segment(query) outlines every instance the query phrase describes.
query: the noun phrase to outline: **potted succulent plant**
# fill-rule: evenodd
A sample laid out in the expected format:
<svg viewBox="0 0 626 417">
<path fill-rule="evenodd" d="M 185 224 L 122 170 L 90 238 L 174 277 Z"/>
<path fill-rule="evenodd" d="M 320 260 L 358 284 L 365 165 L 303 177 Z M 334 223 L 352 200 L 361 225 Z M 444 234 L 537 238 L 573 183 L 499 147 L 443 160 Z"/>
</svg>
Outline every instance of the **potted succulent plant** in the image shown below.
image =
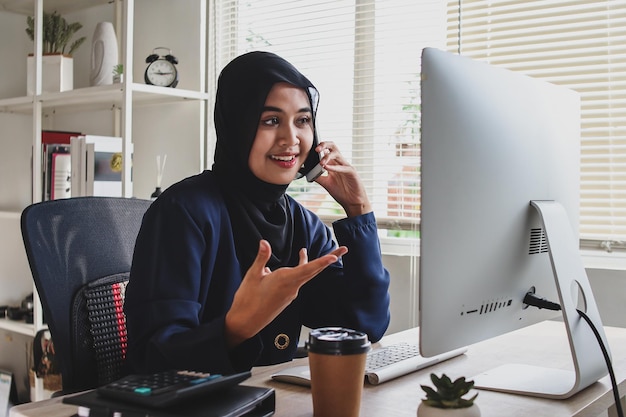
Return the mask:
<svg viewBox="0 0 626 417">
<path fill-rule="evenodd" d="M 86 36 L 73 40 L 74 36 L 83 26 L 80 22 L 69 23 L 56 12 L 50 13 L 44 12 L 42 25 L 43 55 L 43 70 L 42 91 L 49 92 L 69 90 L 73 88 L 73 63 L 72 54 L 85 42 Z M 31 54 L 28 58 L 28 81 L 27 90 L 28 94 L 34 94 L 34 58 Z M 35 29 L 35 19 L 28 15 L 26 32 L 30 39 L 34 41 Z"/>
<path fill-rule="evenodd" d="M 124 71 L 123 64 L 118 64 L 113 67 L 113 82 L 116 83 L 122 83 L 123 81 L 123 75 Z"/>
<path fill-rule="evenodd" d="M 426 398 L 422 400 L 418 408 L 417 413 L 417 417 L 480 417 L 480 410 L 474 402 L 478 394 L 468 398 L 462 398 L 474 387 L 474 381 L 466 381 L 465 377 L 461 377 L 453 381 L 445 374 L 438 378 L 434 373 L 429 376 L 436 389 L 422 384 L 421 387 L 426 394 Z"/>
</svg>

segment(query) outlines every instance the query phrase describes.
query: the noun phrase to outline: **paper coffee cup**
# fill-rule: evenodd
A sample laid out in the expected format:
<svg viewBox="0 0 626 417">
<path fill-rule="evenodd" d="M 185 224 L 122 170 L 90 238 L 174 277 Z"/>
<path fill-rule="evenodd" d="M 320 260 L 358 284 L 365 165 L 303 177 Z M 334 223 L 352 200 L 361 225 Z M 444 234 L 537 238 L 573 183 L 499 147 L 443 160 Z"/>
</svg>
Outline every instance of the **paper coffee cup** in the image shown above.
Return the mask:
<svg viewBox="0 0 626 417">
<path fill-rule="evenodd" d="M 308 351 L 309 365 L 311 376 L 311 388 L 313 404 L 313 413 L 315 417 L 358 417 L 360 412 L 360 405 L 364 382 L 364 375 L 367 352 L 371 349 L 371 345 L 365 333 L 341 327 L 328 327 L 311 330 L 306 346 Z"/>
</svg>

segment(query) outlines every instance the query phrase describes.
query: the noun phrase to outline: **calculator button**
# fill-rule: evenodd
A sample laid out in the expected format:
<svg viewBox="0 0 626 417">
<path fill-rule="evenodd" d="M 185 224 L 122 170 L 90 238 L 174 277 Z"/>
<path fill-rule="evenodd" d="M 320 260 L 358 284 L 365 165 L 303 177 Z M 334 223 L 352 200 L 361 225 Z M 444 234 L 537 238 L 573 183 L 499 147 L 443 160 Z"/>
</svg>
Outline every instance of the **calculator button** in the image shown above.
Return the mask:
<svg viewBox="0 0 626 417">
<path fill-rule="evenodd" d="M 152 391 L 152 389 L 148 387 L 140 387 L 134 389 L 134 392 L 141 395 L 150 395 Z"/>
</svg>

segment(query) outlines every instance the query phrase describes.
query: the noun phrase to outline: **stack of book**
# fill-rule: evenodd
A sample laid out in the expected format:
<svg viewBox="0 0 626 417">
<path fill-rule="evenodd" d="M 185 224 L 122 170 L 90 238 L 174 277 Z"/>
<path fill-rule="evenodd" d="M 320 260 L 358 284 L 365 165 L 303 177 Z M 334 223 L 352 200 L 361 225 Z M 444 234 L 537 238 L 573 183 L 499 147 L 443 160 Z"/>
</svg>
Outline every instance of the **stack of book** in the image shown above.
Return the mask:
<svg viewBox="0 0 626 417">
<path fill-rule="evenodd" d="M 42 147 L 43 155 L 42 159 L 43 167 L 43 191 L 42 200 L 47 200 L 71 197 L 71 168 L 70 145 L 71 137 L 81 135 L 81 132 L 57 131 L 44 130 L 42 133 Z"/>
<path fill-rule="evenodd" d="M 122 197 L 122 139 L 117 137 L 90 135 L 85 135 L 80 132 L 54 131 L 42 131 L 42 137 L 44 186 L 42 199 L 47 200 L 83 196 L 103 196 Z"/>
</svg>

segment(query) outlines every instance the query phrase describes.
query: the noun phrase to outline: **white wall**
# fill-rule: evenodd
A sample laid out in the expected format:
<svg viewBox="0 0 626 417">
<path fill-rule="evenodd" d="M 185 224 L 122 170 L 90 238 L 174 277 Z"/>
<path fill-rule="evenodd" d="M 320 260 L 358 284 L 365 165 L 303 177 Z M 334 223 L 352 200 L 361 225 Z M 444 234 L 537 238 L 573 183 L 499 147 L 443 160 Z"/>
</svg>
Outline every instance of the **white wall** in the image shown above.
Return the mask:
<svg viewBox="0 0 626 417">
<path fill-rule="evenodd" d="M 33 284 L 21 234 L 19 214 L 0 212 L 0 305 L 8 305 L 19 306 L 21 302 L 27 295 L 33 291 Z"/>
<path fill-rule="evenodd" d="M 28 370 L 31 366 L 31 357 L 33 338 L 28 336 L 17 334 L 4 330 L 0 330 L 0 369 L 8 371 L 12 373 L 17 387 L 19 403 L 30 401 L 30 387 L 28 379 Z"/>
<path fill-rule="evenodd" d="M 587 274 L 604 326 L 626 327 L 626 271 L 622 270 L 588 268 Z M 410 312 L 412 306 L 418 304 L 418 293 L 412 289 L 410 281 L 410 258 L 406 256 L 398 256 L 384 255 L 384 262 L 391 275 L 391 322 L 388 333 L 392 333 L 401 330 L 412 327 L 418 323 L 418 315 L 413 316 Z"/>
<path fill-rule="evenodd" d="M 201 143 L 195 139 L 199 137 L 201 128 L 198 115 L 201 111 L 201 105 L 197 102 L 187 102 L 139 108 L 134 114 L 134 127 L 133 185 L 134 195 L 139 198 L 148 198 L 154 190 L 156 185 L 156 155 L 168 155 L 163 177 L 162 187 L 164 188 L 186 177 L 197 173 L 202 169 L 201 162 Z"/>
<path fill-rule="evenodd" d="M 0 305 L 15 306 L 20 306 L 22 300 L 33 291 L 33 284 L 29 267 L 22 241 L 19 214 L 0 212 Z M 4 330 L 0 330 L 0 369 L 6 370 L 13 373 L 18 389 L 18 395 L 23 402 L 29 399 L 28 379 L 28 362 L 32 348 L 32 337 L 17 334 Z"/>
<path fill-rule="evenodd" d="M 0 113 L 0 169 L 0 211 L 19 211 L 32 201 L 31 168 L 32 142 L 32 115 L 19 115 Z"/>
<path fill-rule="evenodd" d="M 26 16 L 10 13 L 0 13 L 0 35 L 2 35 L 2 40 L 0 43 L 0 51 L 2 54 L 2 59 L 0 59 L 0 94 L 0 98 L 20 97 L 26 95 L 26 58 L 28 53 L 32 53 L 33 49 L 32 43 L 25 32 L 27 26 L 26 21 Z M 10 78 L 7 74 L 11 74 Z"/>
<path fill-rule="evenodd" d="M 417 322 L 417 315 L 413 316 L 411 313 L 413 306 L 417 306 L 417 294 L 412 290 L 410 266 L 410 258 L 407 256 L 400 256 L 384 255 L 383 261 L 391 276 L 390 292 L 391 306 L 391 321 L 387 333 L 392 333 L 413 327 Z"/>
<path fill-rule="evenodd" d="M 626 271 L 622 270 L 600 269 L 587 269 L 587 273 L 600 313 L 604 326 L 626 327 Z"/>
</svg>

